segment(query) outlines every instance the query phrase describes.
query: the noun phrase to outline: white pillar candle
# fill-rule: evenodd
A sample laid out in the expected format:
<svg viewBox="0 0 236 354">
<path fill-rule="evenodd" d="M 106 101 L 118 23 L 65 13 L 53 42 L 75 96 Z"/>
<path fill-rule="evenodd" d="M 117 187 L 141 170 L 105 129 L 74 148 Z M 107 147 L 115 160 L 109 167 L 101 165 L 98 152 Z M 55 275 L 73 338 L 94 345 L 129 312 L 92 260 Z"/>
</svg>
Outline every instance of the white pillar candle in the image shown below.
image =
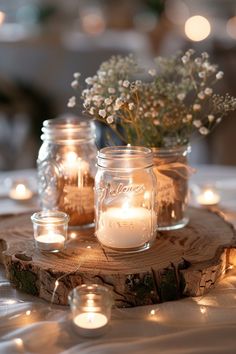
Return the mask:
<svg viewBox="0 0 236 354">
<path fill-rule="evenodd" d="M 65 242 L 65 238 L 63 235 L 50 232 L 50 233 L 37 236 L 36 241 L 37 245 L 40 250 L 47 251 L 51 252 L 63 249 L 64 247 Z"/>
<path fill-rule="evenodd" d="M 198 203 L 205 206 L 209 206 L 218 204 L 220 200 L 220 196 L 219 195 L 215 190 L 209 188 L 204 190 L 196 197 Z"/>
<path fill-rule="evenodd" d="M 25 184 L 21 183 L 18 184 L 13 186 L 10 190 L 9 194 L 10 198 L 15 200 L 24 201 L 29 199 L 32 198 L 33 193 L 32 192 Z"/>
<path fill-rule="evenodd" d="M 129 207 L 117 208 L 113 207 L 115 208 L 110 208 L 106 211 L 101 213 L 97 230 L 96 235 L 99 241 L 105 246 L 118 249 L 124 249 L 135 248 L 140 247 L 150 240 L 152 233 L 152 216 L 151 211 L 145 208 L 141 207 Z"/>
</svg>

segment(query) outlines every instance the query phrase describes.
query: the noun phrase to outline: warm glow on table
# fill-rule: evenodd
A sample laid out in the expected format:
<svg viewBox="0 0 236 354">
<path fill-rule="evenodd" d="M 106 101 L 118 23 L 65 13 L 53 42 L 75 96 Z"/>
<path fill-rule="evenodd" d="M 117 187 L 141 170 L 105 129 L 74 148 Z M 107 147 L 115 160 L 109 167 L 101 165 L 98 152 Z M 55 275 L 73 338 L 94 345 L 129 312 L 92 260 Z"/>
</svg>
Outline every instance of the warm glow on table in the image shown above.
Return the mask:
<svg viewBox="0 0 236 354">
<path fill-rule="evenodd" d="M 9 193 L 10 198 L 16 200 L 27 200 L 31 198 L 33 194 L 31 190 L 24 184 L 22 183 L 20 183 L 12 187 Z"/>
<path fill-rule="evenodd" d="M 220 199 L 220 197 L 218 193 L 214 190 L 209 188 L 210 189 L 206 189 L 199 194 L 196 198 L 198 203 L 202 205 L 210 206 L 211 205 L 215 205 L 219 203 Z"/>
</svg>

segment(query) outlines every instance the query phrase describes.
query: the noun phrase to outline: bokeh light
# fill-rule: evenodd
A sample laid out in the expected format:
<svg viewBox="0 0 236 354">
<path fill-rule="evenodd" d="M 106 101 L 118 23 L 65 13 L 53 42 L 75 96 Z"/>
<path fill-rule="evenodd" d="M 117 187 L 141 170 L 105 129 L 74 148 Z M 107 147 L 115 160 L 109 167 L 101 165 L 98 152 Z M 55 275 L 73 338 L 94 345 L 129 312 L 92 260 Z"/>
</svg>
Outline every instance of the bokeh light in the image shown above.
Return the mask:
<svg viewBox="0 0 236 354">
<path fill-rule="evenodd" d="M 209 22 L 205 17 L 198 15 L 190 17 L 186 22 L 185 25 L 185 33 L 188 38 L 193 41 L 201 41 L 207 38 L 209 35 L 211 31 L 211 26 Z"/>
<path fill-rule="evenodd" d="M 5 13 L 1 11 L 0 12 L 0 25 L 3 24 L 3 23 L 5 19 Z"/>
<path fill-rule="evenodd" d="M 227 23 L 226 28 L 228 34 L 231 38 L 236 39 L 236 16 L 233 16 L 235 17 L 230 18 Z"/>
<path fill-rule="evenodd" d="M 168 20 L 177 25 L 183 25 L 186 20 L 189 16 L 189 10 L 187 6 L 183 1 L 179 0 L 167 0 L 165 4 L 165 14 Z"/>
</svg>

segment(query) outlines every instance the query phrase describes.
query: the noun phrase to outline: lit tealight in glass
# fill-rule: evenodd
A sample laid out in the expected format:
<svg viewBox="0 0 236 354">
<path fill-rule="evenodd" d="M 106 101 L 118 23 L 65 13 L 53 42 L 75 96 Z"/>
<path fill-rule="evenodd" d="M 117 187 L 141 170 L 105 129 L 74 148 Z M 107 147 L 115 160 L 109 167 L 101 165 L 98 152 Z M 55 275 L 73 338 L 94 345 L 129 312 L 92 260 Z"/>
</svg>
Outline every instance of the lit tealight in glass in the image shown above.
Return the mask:
<svg viewBox="0 0 236 354">
<path fill-rule="evenodd" d="M 9 195 L 10 198 L 17 201 L 26 201 L 32 198 L 33 194 L 33 193 L 28 184 L 27 181 L 14 181 L 11 186 L 10 188 Z"/>
<path fill-rule="evenodd" d="M 197 203 L 203 206 L 210 206 L 217 205 L 220 201 L 220 196 L 218 192 L 213 188 L 212 187 L 209 187 L 205 188 L 201 191 L 199 193 L 196 197 Z"/>
<path fill-rule="evenodd" d="M 56 211 L 41 211 L 43 212 L 34 213 L 31 217 L 32 222 L 33 222 L 35 243 L 37 248 L 42 251 L 49 252 L 58 252 L 64 249 L 67 238 L 67 233 L 69 218 L 67 214 L 62 212 Z"/>
<path fill-rule="evenodd" d="M 77 287 L 71 291 L 68 298 L 70 305 L 72 313 L 72 320 L 74 328 L 78 334 L 87 337 L 95 337 L 104 334 L 108 326 L 110 320 L 111 314 L 111 309 L 113 302 L 110 290 L 104 286 L 95 284 L 91 285 L 87 285 L 83 284 L 83 285 Z"/>
</svg>

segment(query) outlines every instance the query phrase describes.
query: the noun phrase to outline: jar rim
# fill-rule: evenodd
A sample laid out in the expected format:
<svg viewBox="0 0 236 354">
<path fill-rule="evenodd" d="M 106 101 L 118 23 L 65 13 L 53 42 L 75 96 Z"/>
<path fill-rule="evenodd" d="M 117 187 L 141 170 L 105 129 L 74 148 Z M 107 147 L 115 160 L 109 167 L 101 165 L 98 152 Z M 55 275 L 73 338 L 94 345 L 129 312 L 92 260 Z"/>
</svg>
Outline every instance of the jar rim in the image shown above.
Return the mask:
<svg viewBox="0 0 236 354">
<path fill-rule="evenodd" d="M 153 155 L 151 149 L 146 147 L 138 146 L 113 146 L 111 147 L 106 147 L 101 149 L 97 154 L 98 166 L 102 167 L 113 168 L 119 168 L 123 169 L 130 168 L 143 168 L 148 167 L 153 165 Z"/>
<path fill-rule="evenodd" d="M 46 120 L 43 123 L 42 131 L 43 133 L 41 137 L 42 140 L 66 140 L 64 141 L 73 140 L 85 140 L 87 141 L 95 138 L 95 125 L 93 121 L 82 117 L 72 116 L 62 116 L 62 117 Z"/>
<path fill-rule="evenodd" d="M 163 156 L 172 155 L 184 154 L 185 153 L 186 155 L 191 152 L 191 145 L 189 144 L 185 144 L 187 145 L 182 145 L 167 147 L 159 147 L 161 148 L 156 147 L 152 147 L 151 149 L 153 153 L 154 157 L 155 157 L 156 154 L 163 155 Z"/>
<path fill-rule="evenodd" d="M 75 301 L 80 299 L 86 295 L 90 294 L 97 295 L 102 295 L 102 301 L 104 302 L 105 299 L 111 303 L 113 302 L 112 298 L 112 294 L 110 289 L 102 285 L 98 284 L 83 284 L 76 287 L 70 291 L 68 295 L 68 299 L 69 303 L 73 303 Z"/>
<path fill-rule="evenodd" d="M 44 210 L 42 211 L 34 213 L 31 217 L 31 220 L 33 223 L 45 225 L 46 224 L 50 224 L 57 225 L 64 224 L 69 222 L 69 215 L 63 212 L 56 210 Z"/>
</svg>

